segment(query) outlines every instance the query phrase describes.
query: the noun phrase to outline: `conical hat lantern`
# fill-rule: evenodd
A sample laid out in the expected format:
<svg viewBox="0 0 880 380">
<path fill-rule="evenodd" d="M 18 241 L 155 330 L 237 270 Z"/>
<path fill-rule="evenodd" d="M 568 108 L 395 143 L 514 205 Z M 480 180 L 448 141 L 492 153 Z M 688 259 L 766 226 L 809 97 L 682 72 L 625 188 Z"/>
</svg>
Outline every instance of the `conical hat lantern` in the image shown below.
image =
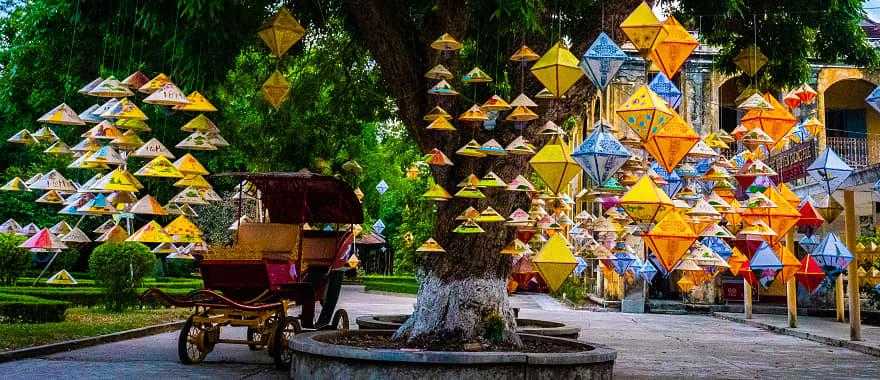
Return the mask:
<svg viewBox="0 0 880 380">
<path fill-rule="evenodd" d="M 154 158 L 160 156 L 162 156 L 168 159 L 172 159 L 176 157 L 156 138 L 152 138 L 143 145 L 136 150 L 131 154 L 132 157 L 147 158 Z"/>
<path fill-rule="evenodd" d="M 262 85 L 261 90 L 264 98 L 271 106 L 277 110 L 280 108 L 281 104 L 287 100 L 291 88 L 290 84 L 280 71 L 276 70 Z"/>
<path fill-rule="evenodd" d="M 741 119 L 741 124 L 748 129 L 761 128 L 772 139 L 774 144 L 778 143 L 782 138 L 790 132 L 797 122 L 797 119 L 778 102 L 770 93 L 764 95 L 765 100 L 772 105 L 773 109 L 769 110 L 755 109 L 748 111 Z"/>
<path fill-rule="evenodd" d="M 103 81 L 104 79 L 100 77 L 98 77 L 77 90 L 77 93 L 84 95 L 88 95 L 88 92 Z"/>
<path fill-rule="evenodd" d="M 673 78 L 683 64 L 699 44 L 697 40 L 672 16 L 669 16 L 662 25 L 666 35 L 662 39 L 658 40 L 651 51 L 651 61 L 658 66 L 661 72 L 669 78 Z"/>
<path fill-rule="evenodd" d="M 164 231 L 173 237 L 175 242 L 200 242 L 202 233 L 200 229 L 187 218 L 185 216 L 181 215 L 165 226 Z"/>
<path fill-rule="evenodd" d="M 110 98 L 123 98 L 134 95 L 134 94 L 128 87 L 121 84 L 114 76 L 110 76 L 89 90 L 88 95 L 92 96 Z"/>
<path fill-rule="evenodd" d="M 0 186 L 0 191 L 13 191 L 17 192 L 24 191 L 30 191 L 30 190 L 23 180 L 19 177 L 15 177 L 5 184 L 1 188 Z"/>
<path fill-rule="evenodd" d="M 416 252 L 427 253 L 446 253 L 445 249 L 437 242 L 432 238 L 428 238 L 422 245 L 416 249 Z"/>
<path fill-rule="evenodd" d="M 151 79 L 140 71 L 136 71 L 131 74 L 120 82 L 120 84 L 133 90 L 137 90 L 151 80 Z"/>
<path fill-rule="evenodd" d="M 148 118 L 140 108 L 138 108 L 136 104 L 126 99 L 122 99 L 100 115 L 102 118 L 113 119 L 125 119 L 142 120 L 140 121 L 148 120 Z"/>
<path fill-rule="evenodd" d="M 165 84 L 170 83 L 170 79 L 167 75 L 163 73 L 159 73 L 154 77 L 137 89 L 140 93 L 151 94 L 157 91 L 162 88 Z"/>
<path fill-rule="evenodd" d="M 258 34 L 271 51 L 273 56 L 280 58 L 295 44 L 301 39 L 305 32 L 305 30 L 300 24 L 289 12 L 286 8 L 281 7 L 276 14 L 271 17 L 259 30 Z"/>
<path fill-rule="evenodd" d="M 192 112 L 216 112 L 217 108 L 206 98 L 198 91 L 194 91 L 186 97 L 189 102 L 189 104 L 174 106 L 173 108 L 176 110 Z"/>
<path fill-rule="evenodd" d="M 672 200 L 647 176 L 642 176 L 640 180 L 626 193 L 620 199 L 620 205 L 631 218 L 638 223 L 651 223 L 661 218 L 668 212 L 674 208 Z"/>
<path fill-rule="evenodd" d="M 646 244 L 656 256 L 659 262 L 667 271 L 673 269 L 678 262 L 688 251 L 691 246 L 696 240 L 698 236 L 678 211 L 671 211 L 666 214 L 648 233 L 644 234 L 644 240 Z"/>
<path fill-rule="evenodd" d="M 580 68 L 578 59 L 560 41 L 553 45 L 531 68 L 532 73 L 547 89 L 554 97 L 558 98 L 565 94 L 568 89 L 578 81 L 583 74 Z"/>
<path fill-rule="evenodd" d="M 578 164 L 571 158 L 569 149 L 563 140 L 559 136 L 553 141 L 549 142 L 529 160 L 531 166 L 554 194 L 558 194 L 581 170 Z"/>
<path fill-rule="evenodd" d="M 576 267 L 577 261 L 575 257 L 571 252 L 562 234 L 554 234 L 541 249 L 538 253 L 532 260 L 532 264 L 547 284 L 550 289 L 554 291 L 558 290 L 564 281 Z"/>
<path fill-rule="evenodd" d="M 94 241 L 99 242 L 123 242 L 130 236 L 120 225 L 114 225 L 105 232 Z"/>
<path fill-rule="evenodd" d="M 441 64 L 438 64 L 428 71 L 424 76 L 429 79 L 440 80 L 450 80 L 454 78 L 454 76 L 446 67 Z"/>
<path fill-rule="evenodd" d="M 667 32 L 654 14 L 650 6 L 647 3 L 643 2 L 627 16 L 620 25 L 620 28 L 643 57 L 647 57 L 649 52 L 654 48 L 657 42 L 662 40 Z"/>
<path fill-rule="evenodd" d="M 63 269 L 49 277 L 46 281 L 46 284 L 55 285 L 75 285 L 79 283 L 74 279 L 72 275 L 64 269 Z"/>
<path fill-rule="evenodd" d="M 65 103 L 62 103 L 51 110 L 39 118 L 37 122 L 41 123 L 63 125 L 75 125 L 80 126 L 85 125 L 85 122 L 79 118 L 75 111 Z"/>
<path fill-rule="evenodd" d="M 61 237 L 61 241 L 65 243 L 83 244 L 92 242 L 91 240 L 82 230 L 77 227 L 73 227 L 71 231 Z"/>
<path fill-rule="evenodd" d="M 146 97 L 143 101 L 144 103 L 171 106 L 181 106 L 189 104 L 190 102 L 177 86 L 174 83 L 168 82 L 160 88 Z"/>
<path fill-rule="evenodd" d="M 173 240 L 156 221 L 150 221 L 126 239 L 128 241 L 146 243 L 169 243 Z"/>
<path fill-rule="evenodd" d="M 42 252 L 67 249 L 68 247 L 62 242 L 46 228 L 43 228 L 19 245 L 20 248 L 25 248 L 37 252 Z"/>
<path fill-rule="evenodd" d="M 138 170 L 134 174 L 138 176 L 162 177 L 173 178 L 182 178 L 185 176 L 164 156 L 157 156 Z"/>
<path fill-rule="evenodd" d="M 208 175 L 209 173 L 199 161 L 195 157 L 188 153 L 176 160 L 173 165 L 183 174 L 187 174 Z"/>
<path fill-rule="evenodd" d="M 644 149 L 654 157 L 657 161 L 667 172 L 671 172 L 689 153 L 692 149 L 699 141 L 699 136 L 679 115 L 674 115 L 671 121 L 666 124 L 662 129 L 650 135 L 644 145 Z"/>
<path fill-rule="evenodd" d="M 777 234 L 770 239 L 771 243 L 776 243 L 786 235 L 791 228 L 795 226 L 800 218 L 800 212 L 783 198 L 779 191 L 772 187 L 768 187 L 764 193 L 767 197 L 776 207 L 766 207 L 745 208 L 742 214 L 746 222 L 753 224 L 757 221 L 763 221 Z"/>
<path fill-rule="evenodd" d="M 627 101 L 616 110 L 617 114 L 624 122 L 627 126 L 635 132 L 643 142 L 647 141 L 653 134 L 657 132 L 673 119 L 675 113 L 667 106 L 666 102 L 655 93 L 647 85 L 641 85 L 632 95 Z"/>
</svg>

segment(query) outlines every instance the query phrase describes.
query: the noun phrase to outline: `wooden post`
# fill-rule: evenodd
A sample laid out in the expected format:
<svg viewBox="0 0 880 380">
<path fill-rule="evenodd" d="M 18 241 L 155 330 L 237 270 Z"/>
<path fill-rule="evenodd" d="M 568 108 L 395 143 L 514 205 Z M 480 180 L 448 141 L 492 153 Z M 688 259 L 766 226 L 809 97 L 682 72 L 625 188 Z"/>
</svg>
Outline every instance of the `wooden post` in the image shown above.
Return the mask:
<svg viewBox="0 0 880 380">
<path fill-rule="evenodd" d="M 745 319 L 752 319 L 752 288 L 746 279 L 743 279 L 744 303 L 744 309 Z"/>
<path fill-rule="evenodd" d="M 797 287 L 795 278 L 793 277 L 786 282 L 786 296 L 788 315 L 788 322 L 790 328 L 797 328 Z M 786 246 L 791 252 L 795 252 L 794 243 L 794 231 L 790 231 L 786 237 Z"/>
<path fill-rule="evenodd" d="M 842 275 L 838 275 L 835 285 L 835 298 L 836 316 L 837 321 L 841 322 L 845 322 L 844 290 L 844 284 Z"/>
<path fill-rule="evenodd" d="M 856 249 L 856 230 L 857 222 L 855 214 L 854 193 L 852 190 L 844 190 L 845 233 L 845 243 L 854 256 L 852 261 L 849 263 L 847 275 L 848 279 L 848 289 L 850 320 L 850 330 L 851 340 L 856 341 L 861 340 L 860 299 L 859 291 L 858 260 Z"/>
</svg>

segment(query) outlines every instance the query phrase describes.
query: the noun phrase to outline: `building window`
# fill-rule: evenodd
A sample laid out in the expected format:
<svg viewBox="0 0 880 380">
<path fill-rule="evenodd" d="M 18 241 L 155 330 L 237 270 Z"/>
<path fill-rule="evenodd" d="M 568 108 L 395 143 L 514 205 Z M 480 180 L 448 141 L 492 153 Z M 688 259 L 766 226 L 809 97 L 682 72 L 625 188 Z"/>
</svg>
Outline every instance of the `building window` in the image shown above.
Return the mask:
<svg viewBox="0 0 880 380">
<path fill-rule="evenodd" d="M 827 109 L 825 114 L 826 120 L 827 136 L 832 137 L 864 138 L 867 131 L 866 126 L 866 111 L 863 107 L 862 109 Z"/>
</svg>

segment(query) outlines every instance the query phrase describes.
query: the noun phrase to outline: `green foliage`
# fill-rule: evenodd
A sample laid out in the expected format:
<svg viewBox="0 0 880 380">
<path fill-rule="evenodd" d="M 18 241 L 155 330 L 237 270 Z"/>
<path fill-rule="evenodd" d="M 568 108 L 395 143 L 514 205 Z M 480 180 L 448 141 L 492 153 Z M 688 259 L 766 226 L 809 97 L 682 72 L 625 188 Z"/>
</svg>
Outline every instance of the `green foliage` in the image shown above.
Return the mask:
<svg viewBox="0 0 880 380">
<path fill-rule="evenodd" d="M 761 86 L 778 88 L 800 84 L 812 75 L 809 63 L 850 64 L 874 68 L 880 65 L 880 58 L 876 49 L 871 47 L 860 24 L 864 16 L 862 0 L 847 0 L 820 2 L 807 2 L 792 0 L 744 0 L 722 1 L 682 0 L 672 5 L 675 15 L 692 30 L 699 30 L 704 38 L 703 43 L 722 47 L 721 53 L 717 60 L 719 70 L 734 74 L 737 70 L 732 60 L 745 46 L 756 44 L 769 60 L 762 74 Z"/>
<path fill-rule="evenodd" d="M 557 291 L 551 293 L 552 296 L 556 298 L 568 300 L 575 304 L 582 304 L 587 300 L 587 296 L 592 288 L 592 283 L 588 282 L 584 277 L 576 276 L 569 276 L 563 283 Z"/>
<path fill-rule="evenodd" d="M 503 318 L 498 312 L 493 312 L 484 319 L 484 338 L 493 343 L 497 343 L 502 341 L 505 329 L 505 323 Z"/>
<path fill-rule="evenodd" d="M 63 269 L 71 272 L 78 261 L 80 256 L 80 251 L 73 247 L 64 250 L 57 255 L 52 263 L 46 271 L 49 275 L 53 274 Z M 78 280 L 80 279 L 74 277 Z"/>
<path fill-rule="evenodd" d="M 65 301 L 78 306 L 96 306 L 105 304 L 105 292 L 104 288 L 89 286 L 84 287 L 76 286 L 53 287 L 39 286 L 35 287 L 27 286 L 20 286 L 16 287 L 0 287 L 0 293 L 27 295 L 52 300 Z M 184 286 L 182 285 L 178 287 L 172 286 L 156 286 L 167 294 L 174 296 L 183 296 L 200 287 Z M 142 294 L 147 288 L 143 287 L 134 290 L 135 295 Z"/>
<path fill-rule="evenodd" d="M 89 260 L 89 270 L 94 273 L 98 284 L 103 288 L 105 297 L 105 306 L 111 311 L 121 311 L 136 303 L 137 289 L 142 283 L 145 276 L 151 272 L 155 264 L 156 258 L 144 244 L 133 242 L 124 242 L 120 243 L 108 242 L 102 244 L 94 249 Z"/>
<path fill-rule="evenodd" d="M 49 300 L 31 296 L 7 294 L 0 293 L 0 323 L 34 323 L 59 322 L 64 320 L 65 313 L 70 304 L 62 301 Z"/>
<path fill-rule="evenodd" d="M 31 254 L 25 249 L 17 247 L 26 239 L 22 236 L 9 234 L 0 234 L 0 284 L 11 285 L 15 284 L 18 277 L 22 275 L 30 266 L 31 262 Z"/>
<path fill-rule="evenodd" d="M 378 291 L 398 293 L 409 294 L 417 294 L 419 289 L 419 285 L 415 278 L 411 276 L 380 276 L 371 275 L 363 277 L 363 283 L 366 291 Z"/>
</svg>

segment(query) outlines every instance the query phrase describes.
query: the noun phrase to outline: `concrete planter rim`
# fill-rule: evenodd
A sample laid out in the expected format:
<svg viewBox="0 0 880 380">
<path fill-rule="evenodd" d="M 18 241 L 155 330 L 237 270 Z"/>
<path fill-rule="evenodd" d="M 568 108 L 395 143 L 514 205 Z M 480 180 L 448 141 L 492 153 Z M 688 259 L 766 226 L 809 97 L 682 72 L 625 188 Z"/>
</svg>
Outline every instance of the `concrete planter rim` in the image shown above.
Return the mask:
<svg viewBox="0 0 880 380">
<path fill-rule="evenodd" d="M 522 364 L 549 365 L 569 365 L 612 362 L 616 359 L 617 354 L 615 350 L 598 344 L 582 342 L 577 340 L 520 333 L 521 337 L 528 339 L 551 340 L 593 348 L 586 351 L 562 353 L 481 352 L 412 351 L 405 351 L 394 349 L 375 349 L 329 344 L 313 339 L 319 336 L 334 335 L 344 333 L 337 330 L 326 330 L 297 334 L 290 344 L 294 352 L 329 357 L 377 362 L 420 364 Z M 348 330 L 348 334 L 376 334 L 391 335 L 394 330 Z"/>
</svg>

